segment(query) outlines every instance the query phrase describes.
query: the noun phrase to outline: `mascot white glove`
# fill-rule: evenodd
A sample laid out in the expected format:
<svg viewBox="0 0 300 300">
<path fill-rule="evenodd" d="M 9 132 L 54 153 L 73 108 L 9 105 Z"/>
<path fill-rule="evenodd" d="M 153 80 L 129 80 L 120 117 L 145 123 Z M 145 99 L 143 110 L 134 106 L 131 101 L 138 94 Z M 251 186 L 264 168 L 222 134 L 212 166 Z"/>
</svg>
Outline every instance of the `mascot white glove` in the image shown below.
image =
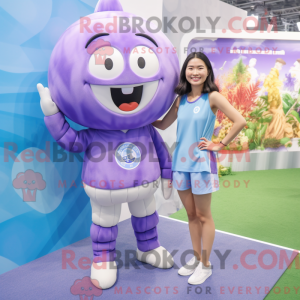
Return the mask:
<svg viewBox="0 0 300 300">
<path fill-rule="evenodd" d="M 161 187 L 163 195 L 166 200 L 170 198 L 172 192 L 172 188 L 171 181 L 170 179 L 162 178 L 161 181 Z"/>
<path fill-rule="evenodd" d="M 41 108 L 45 116 L 50 116 L 55 114 L 60 111 L 59 110 L 56 104 L 53 102 L 51 97 L 49 88 L 45 87 L 41 84 L 40 83 L 36 85 L 41 99 L 40 98 L 40 102 Z"/>
</svg>

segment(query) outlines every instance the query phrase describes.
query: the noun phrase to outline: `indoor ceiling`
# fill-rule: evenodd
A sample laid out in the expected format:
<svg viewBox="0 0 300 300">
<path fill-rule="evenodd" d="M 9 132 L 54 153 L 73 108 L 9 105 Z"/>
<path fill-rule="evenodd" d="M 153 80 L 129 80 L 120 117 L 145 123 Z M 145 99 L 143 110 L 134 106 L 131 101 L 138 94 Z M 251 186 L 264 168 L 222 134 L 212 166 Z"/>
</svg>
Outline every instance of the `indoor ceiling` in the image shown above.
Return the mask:
<svg viewBox="0 0 300 300">
<path fill-rule="evenodd" d="M 300 0 L 273 0 L 261 1 L 253 0 L 255 1 L 235 0 L 220 0 L 224 2 L 242 9 L 248 11 L 248 16 L 253 15 L 257 15 L 259 20 L 263 16 L 267 17 L 268 23 L 271 23 L 272 18 L 275 18 L 277 25 L 278 31 L 300 31 Z"/>
</svg>

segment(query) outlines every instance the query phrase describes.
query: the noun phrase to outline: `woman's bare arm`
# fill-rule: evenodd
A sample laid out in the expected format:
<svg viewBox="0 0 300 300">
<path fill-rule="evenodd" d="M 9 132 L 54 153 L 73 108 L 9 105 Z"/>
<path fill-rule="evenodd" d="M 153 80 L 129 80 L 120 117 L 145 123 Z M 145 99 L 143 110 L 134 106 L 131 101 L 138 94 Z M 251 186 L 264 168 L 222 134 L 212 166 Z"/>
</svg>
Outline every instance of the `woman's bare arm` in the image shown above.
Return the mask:
<svg viewBox="0 0 300 300">
<path fill-rule="evenodd" d="M 233 107 L 223 95 L 218 92 L 215 91 L 209 94 L 209 100 L 213 107 L 217 107 L 219 109 L 233 122 L 233 126 L 232 127 L 228 133 L 222 141 L 224 144 L 228 145 L 239 133 L 246 125 L 246 121 L 242 115 Z"/>
<path fill-rule="evenodd" d="M 164 130 L 170 126 L 177 118 L 177 113 L 180 100 L 180 98 L 182 97 L 178 96 L 173 103 L 172 107 L 170 109 L 163 119 L 162 120 L 158 120 L 152 123 L 153 126 L 159 129 Z"/>
</svg>

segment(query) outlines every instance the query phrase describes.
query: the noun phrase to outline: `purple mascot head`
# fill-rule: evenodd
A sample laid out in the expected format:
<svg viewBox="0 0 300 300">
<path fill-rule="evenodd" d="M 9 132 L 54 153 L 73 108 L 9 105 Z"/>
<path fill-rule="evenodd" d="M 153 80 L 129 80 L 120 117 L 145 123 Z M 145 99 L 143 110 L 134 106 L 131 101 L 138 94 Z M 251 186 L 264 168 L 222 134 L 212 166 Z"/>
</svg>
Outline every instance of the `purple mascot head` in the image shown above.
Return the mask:
<svg viewBox="0 0 300 300">
<path fill-rule="evenodd" d="M 124 12 L 118 0 L 99 0 L 94 13 L 82 18 L 70 26 L 61 37 L 54 48 L 50 61 L 49 72 L 49 86 L 52 98 L 62 112 L 73 121 L 89 128 L 109 130 L 117 130 L 138 128 L 149 124 L 161 117 L 170 108 L 175 96 L 174 89 L 178 82 L 179 74 L 179 61 L 175 50 L 172 44 L 162 32 L 153 34 L 143 19 L 132 14 Z M 132 26 L 140 22 L 140 26 Z"/>
</svg>

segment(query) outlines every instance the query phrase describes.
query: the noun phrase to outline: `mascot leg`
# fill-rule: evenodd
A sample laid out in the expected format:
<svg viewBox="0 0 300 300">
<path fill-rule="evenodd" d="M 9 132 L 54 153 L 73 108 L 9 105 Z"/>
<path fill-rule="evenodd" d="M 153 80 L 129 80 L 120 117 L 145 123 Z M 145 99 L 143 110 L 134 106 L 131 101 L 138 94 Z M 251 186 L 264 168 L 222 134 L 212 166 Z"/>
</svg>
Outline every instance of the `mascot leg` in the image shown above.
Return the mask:
<svg viewBox="0 0 300 300">
<path fill-rule="evenodd" d="M 107 289 L 114 285 L 117 279 L 117 266 L 115 261 L 116 255 L 115 250 L 116 240 L 118 232 L 118 228 L 117 223 L 119 222 L 121 211 L 121 203 L 112 205 L 109 193 L 107 197 L 98 190 L 86 185 L 85 190 L 90 198 L 92 209 L 92 220 L 93 224 L 91 226 L 90 233 L 92 241 L 93 253 L 94 256 L 91 268 L 91 282 L 97 287 L 103 289 Z M 104 206 L 99 204 L 104 204 Z"/>
<path fill-rule="evenodd" d="M 171 255 L 165 248 L 161 246 L 158 240 L 157 228 L 156 227 L 159 221 L 159 217 L 156 208 L 155 199 L 153 193 L 151 196 L 143 200 L 138 200 L 128 203 L 129 209 L 132 215 L 131 220 L 134 231 L 137 241 L 137 259 L 141 261 L 152 265 L 159 268 L 170 268 L 174 265 L 174 261 Z"/>
<path fill-rule="evenodd" d="M 103 289 L 107 289 L 111 287 L 116 282 L 117 278 L 117 266 L 115 260 L 116 255 L 115 250 L 116 240 L 118 232 L 118 227 L 117 225 L 110 227 L 105 227 L 92 223 L 90 231 L 92 241 L 93 253 L 93 262 L 91 268 L 91 282 L 97 287 Z"/>
</svg>

